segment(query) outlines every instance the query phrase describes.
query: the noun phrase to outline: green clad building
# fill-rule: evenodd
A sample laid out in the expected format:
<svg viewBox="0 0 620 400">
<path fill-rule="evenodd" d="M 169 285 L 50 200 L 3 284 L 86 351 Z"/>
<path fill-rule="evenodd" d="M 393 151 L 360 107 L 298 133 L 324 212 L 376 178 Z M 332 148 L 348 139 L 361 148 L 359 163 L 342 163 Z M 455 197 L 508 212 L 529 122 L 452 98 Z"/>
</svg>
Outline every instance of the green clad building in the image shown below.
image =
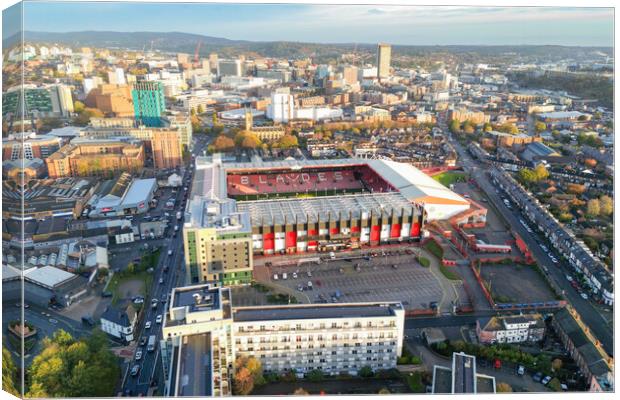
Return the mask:
<svg viewBox="0 0 620 400">
<path fill-rule="evenodd" d="M 161 82 L 145 81 L 134 83 L 132 91 L 132 98 L 134 106 L 134 113 L 137 122 L 148 127 L 162 127 L 163 123 L 162 118 L 165 111 L 165 100 L 163 84 Z"/>
</svg>

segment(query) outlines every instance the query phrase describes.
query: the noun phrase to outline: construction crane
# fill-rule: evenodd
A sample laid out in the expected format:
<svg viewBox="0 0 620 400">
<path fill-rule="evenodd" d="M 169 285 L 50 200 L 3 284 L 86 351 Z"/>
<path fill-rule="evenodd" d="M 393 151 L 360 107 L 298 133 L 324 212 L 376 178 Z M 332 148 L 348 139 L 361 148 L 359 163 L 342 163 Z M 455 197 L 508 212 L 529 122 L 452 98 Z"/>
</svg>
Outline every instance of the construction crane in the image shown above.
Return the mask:
<svg viewBox="0 0 620 400">
<path fill-rule="evenodd" d="M 199 56 L 199 50 L 201 45 L 201 41 L 199 41 L 196 46 L 194 54 L 194 66 L 198 66 Z"/>
</svg>

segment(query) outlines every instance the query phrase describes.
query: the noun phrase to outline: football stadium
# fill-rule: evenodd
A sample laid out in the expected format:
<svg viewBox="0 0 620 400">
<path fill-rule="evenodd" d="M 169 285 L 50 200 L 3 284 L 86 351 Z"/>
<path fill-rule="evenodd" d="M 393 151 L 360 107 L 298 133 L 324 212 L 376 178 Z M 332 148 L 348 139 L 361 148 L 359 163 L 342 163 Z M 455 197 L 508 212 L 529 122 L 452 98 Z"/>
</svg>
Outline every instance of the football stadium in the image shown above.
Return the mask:
<svg viewBox="0 0 620 400">
<path fill-rule="evenodd" d="M 470 208 L 469 202 L 411 165 L 380 159 L 288 160 L 278 161 L 265 161 L 256 157 L 250 162 L 224 162 L 219 154 L 208 157 L 197 157 L 196 170 L 185 220 L 185 230 L 214 229 L 216 238 L 249 238 L 252 253 L 261 255 L 298 253 L 318 251 L 334 251 L 343 249 L 419 240 L 424 234 L 424 222 L 438 219 L 447 219 Z"/>
</svg>

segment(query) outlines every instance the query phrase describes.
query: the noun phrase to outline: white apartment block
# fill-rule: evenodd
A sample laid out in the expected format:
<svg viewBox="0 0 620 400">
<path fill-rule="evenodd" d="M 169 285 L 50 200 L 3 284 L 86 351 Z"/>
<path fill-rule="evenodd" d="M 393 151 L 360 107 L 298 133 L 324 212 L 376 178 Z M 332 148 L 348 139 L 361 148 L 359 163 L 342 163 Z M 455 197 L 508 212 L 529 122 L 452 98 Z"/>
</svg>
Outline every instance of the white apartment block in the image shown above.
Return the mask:
<svg viewBox="0 0 620 400">
<path fill-rule="evenodd" d="M 173 289 L 163 325 L 161 346 L 167 396 L 214 396 L 229 395 L 235 359 L 240 356 L 252 356 L 260 361 L 265 372 L 286 373 L 290 371 L 301 377 L 315 369 L 334 375 L 345 372 L 355 376 L 363 367 L 368 366 L 375 370 L 395 368 L 399 357 L 402 353 L 405 311 L 401 303 L 312 304 L 232 308 L 230 288 L 221 288 L 208 283 Z M 204 368 L 195 368 L 199 362 Z"/>
</svg>

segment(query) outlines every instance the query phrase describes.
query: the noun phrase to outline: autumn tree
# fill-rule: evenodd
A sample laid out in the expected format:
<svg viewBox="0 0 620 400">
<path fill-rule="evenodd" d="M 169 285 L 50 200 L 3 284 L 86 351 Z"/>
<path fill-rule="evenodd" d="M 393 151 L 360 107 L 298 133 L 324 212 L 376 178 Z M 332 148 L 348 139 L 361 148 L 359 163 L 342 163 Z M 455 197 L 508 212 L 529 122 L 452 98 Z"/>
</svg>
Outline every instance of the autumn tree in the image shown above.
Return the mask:
<svg viewBox="0 0 620 400">
<path fill-rule="evenodd" d="M 378 394 L 384 395 L 388 394 L 392 394 L 391 393 L 388 388 L 383 387 L 385 388 L 381 388 L 378 392 Z"/>
<path fill-rule="evenodd" d="M 449 128 L 450 132 L 454 133 L 458 133 L 460 131 L 461 127 L 461 126 L 458 120 L 455 119 L 451 119 L 449 123 Z"/>
<path fill-rule="evenodd" d="M 534 169 L 534 173 L 537 180 L 537 181 L 541 181 L 546 179 L 549 177 L 549 173 L 546 167 L 545 167 L 542 163 L 537 165 Z"/>
<path fill-rule="evenodd" d="M 471 121 L 467 120 L 463 123 L 463 131 L 468 134 L 473 134 L 475 130 L 475 128 L 474 124 L 471 123 Z"/>
<path fill-rule="evenodd" d="M 552 370 L 555 371 L 559 371 L 562 367 L 563 364 L 561 359 L 557 358 L 552 361 Z"/>
<path fill-rule="evenodd" d="M 541 121 L 536 121 L 534 125 L 534 128 L 536 133 L 540 133 L 546 130 L 546 128 L 547 128 L 545 123 Z"/>
<path fill-rule="evenodd" d="M 499 393 L 508 393 L 513 392 L 513 388 L 508 384 L 503 382 L 499 382 L 496 386 L 496 391 Z"/>
<path fill-rule="evenodd" d="M 483 131 L 486 132 L 491 132 L 492 130 L 493 129 L 491 124 L 487 122 L 488 123 L 484 123 L 483 127 Z"/>
<path fill-rule="evenodd" d="M 278 147 L 283 148 L 291 148 L 298 147 L 298 140 L 296 136 L 290 135 L 283 135 L 278 142 Z"/>
<path fill-rule="evenodd" d="M 599 200 L 600 206 L 600 213 L 605 216 L 610 216 L 613 212 L 613 200 L 610 196 L 602 195 Z"/>
<path fill-rule="evenodd" d="M 587 202 L 587 207 L 586 214 L 591 217 L 595 217 L 599 215 L 601 211 L 600 202 L 598 199 L 592 199 Z"/>
<path fill-rule="evenodd" d="M 495 129 L 500 132 L 512 134 L 516 134 L 519 132 L 517 127 L 515 124 L 509 123 L 505 123 L 500 125 Z"/>
<path fill-rule="evenodd" d="M 252 375 L 249 370 L 245 367 L 241 367 L 236 370 L 233 379 L 233 390 L 236 395 L 247 395 L 251 393 L 254 387 L 254 381 Z"/>
<path fill-rule="evenodd" d="M 74 112 L 78 113 L 82 112 L 85 108 L 84 102 L 83 104 L 82 102 L 76 100 L 74 103 Z"/>
<path fill-rule="evenodd" d="M 293 395 L 297 396 L 304 395 L 310 395 L 310 393 L 304 389 L 302 388 L 297 388 L 293 393 Z"/>
<path fill-rule="evenodd" d="M 216 139 L 213 144 L 213 146 L 214 150 L 220 152 L 224 152 L 232 150 L 235 146 L 235 142 L 230 138 L 224 135 L 219 135 Z"/>
<path fill-rule="evenodd" d="M 584 185 L 580 184 L 573 183 L 569 183 L 567 186 L 567 192 L 571 194 L 578 194 L 576 195 L 582 194 L 584 193 L 586 189 Z"/>
</svg>

